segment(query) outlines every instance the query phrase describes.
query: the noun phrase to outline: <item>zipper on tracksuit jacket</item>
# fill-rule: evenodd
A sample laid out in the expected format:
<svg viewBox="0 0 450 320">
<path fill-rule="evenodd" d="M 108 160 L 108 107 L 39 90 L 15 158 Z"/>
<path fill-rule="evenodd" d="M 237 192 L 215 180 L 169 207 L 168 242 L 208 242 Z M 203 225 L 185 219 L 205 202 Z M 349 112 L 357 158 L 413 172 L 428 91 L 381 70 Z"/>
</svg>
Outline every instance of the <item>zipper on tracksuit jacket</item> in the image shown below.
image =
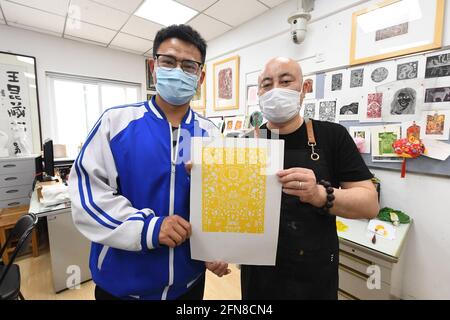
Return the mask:
<svg viewBox="0 0 450 320">
<path fill-rule="evenodd" d="M 181 132 L 181 122 L 178 129 L 178 130 L 176 147 L 174 151 L 173 144 L 173 137 L 172 126 L 170 122 L 168 122 L 170 135 L 171 160 L 170 186 L 169 211 L 169 216 L 174 215 L 174 208 L 175 186 L 175 182 L 176 164 L 178 153 L 179 144 L 179 140 Z M 168 291 L 171 285 L 173 285 L 174 277 L 174 248 L 169 248 L 169 281 L 163 292 L 161 300 L 166 300 L 167 298 Z"/>
</svg>

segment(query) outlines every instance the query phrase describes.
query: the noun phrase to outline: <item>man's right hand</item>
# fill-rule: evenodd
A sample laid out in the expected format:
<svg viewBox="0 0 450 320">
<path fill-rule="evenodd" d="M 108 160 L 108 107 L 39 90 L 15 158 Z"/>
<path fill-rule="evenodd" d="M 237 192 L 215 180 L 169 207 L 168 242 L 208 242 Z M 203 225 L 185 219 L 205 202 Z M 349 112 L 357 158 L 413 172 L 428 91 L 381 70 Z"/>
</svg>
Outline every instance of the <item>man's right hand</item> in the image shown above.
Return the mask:
<svg viewBox="0 0 450 320">
<path fill-rule="evenodd" d="M 178 246 L 191 236 L 192 232 L 191 224 L 180 216 L 176 215 L 172 215 L 164 219 L 162 223 L 159 235 L 159 242 L 161 245 L 165 245 L 171 248 Z"/>
</svg>

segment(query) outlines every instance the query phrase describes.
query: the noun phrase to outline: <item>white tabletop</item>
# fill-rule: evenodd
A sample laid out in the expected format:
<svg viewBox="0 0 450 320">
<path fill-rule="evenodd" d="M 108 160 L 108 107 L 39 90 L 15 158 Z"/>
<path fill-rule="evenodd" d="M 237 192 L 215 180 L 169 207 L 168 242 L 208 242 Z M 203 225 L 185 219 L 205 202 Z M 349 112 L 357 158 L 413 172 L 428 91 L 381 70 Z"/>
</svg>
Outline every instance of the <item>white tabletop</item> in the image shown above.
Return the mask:
<svg viewBox="0 0 450 320">
<path fill-rule="evenodd" d="M 63 210 L 71 207 L 71 203 L 67 202 L 52 206 L 48 207 L 44 206 L 38 199 L 38 197 L 36 189 L 35 189 L 32 194 L 30 201 L 30 205 L 29 212 L 34 214 L 40 218 L 46 216 L 55 215 L 63 212 Z"/>
<path fill-rule="evenodd" d="M 373 233 L 368 230 L 369 219 L 348 219 L 340 217 L 336 217 L 336 222 L 340 222 L 349 227 L 344 231 L 338 231 L 338 237 L 365 247 L 369 249 L 377 251 L 381 253 L 398 259 L 399 257 L 409 229 L 411 224 L 401 224 L 397 227 L 393 227 L 396 229 L 395 234 L 395 239 L 391 240 L 385 239 L 380 236 L 376 236 L 376 243 L 372 244 Z"/>
</svg>

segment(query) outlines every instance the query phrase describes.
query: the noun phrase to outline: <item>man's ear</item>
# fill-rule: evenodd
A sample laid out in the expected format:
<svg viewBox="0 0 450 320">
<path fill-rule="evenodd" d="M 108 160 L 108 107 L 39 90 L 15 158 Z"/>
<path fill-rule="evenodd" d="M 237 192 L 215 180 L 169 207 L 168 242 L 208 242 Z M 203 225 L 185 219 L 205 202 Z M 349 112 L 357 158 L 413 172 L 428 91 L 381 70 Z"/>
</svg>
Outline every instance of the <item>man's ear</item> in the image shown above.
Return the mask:
<svg viewBox="0 0 450 320">
<path fill-rule="evenodd" d="M 301 87 L 302 91 L 301 89 L 300 96 L 300 105 L 302 105 L 305 95 L 306 89 L 308 88 L 305 88 L 309 85 L 306 83 L 304 81 Z"/>
<path fill-rule="evenodd" d="M 198 90 L 200 88 L 203 83 L 205 79 L 206 74 L 204 70 L 202 70 L 197 86 Z"/>
</svg>

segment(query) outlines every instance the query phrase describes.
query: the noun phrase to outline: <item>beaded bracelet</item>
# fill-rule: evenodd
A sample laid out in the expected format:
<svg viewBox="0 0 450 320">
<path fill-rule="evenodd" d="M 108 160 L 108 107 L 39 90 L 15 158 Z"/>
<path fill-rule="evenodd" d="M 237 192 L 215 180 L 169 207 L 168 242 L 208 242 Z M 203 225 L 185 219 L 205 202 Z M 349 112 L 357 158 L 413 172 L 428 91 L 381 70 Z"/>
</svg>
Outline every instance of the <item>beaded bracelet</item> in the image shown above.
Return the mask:
<svg viewBox="0 0 450 320">
<path fill-rule="evenodd" d="M 327 197 L 325 205 L 321 208 L 324 215 L 325 214 L 330 214 L 329 210 L 333 207 L 335 198 L 334 194 L 334 189 L 329 181 L 322 180 L 318 183 L 323 186 L 324 186 L 327 194 Z"/>
</svg>

